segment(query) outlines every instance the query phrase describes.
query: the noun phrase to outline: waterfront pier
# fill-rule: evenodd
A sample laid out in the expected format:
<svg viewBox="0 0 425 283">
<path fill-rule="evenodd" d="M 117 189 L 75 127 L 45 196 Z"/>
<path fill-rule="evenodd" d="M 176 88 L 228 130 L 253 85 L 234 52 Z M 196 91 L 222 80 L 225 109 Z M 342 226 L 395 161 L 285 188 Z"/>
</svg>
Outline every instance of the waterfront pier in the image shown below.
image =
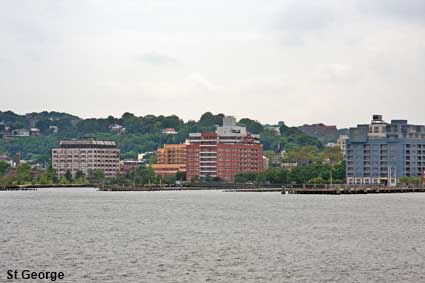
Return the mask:
<svg viewBox="0 0 425 283">
<path fill-rule="evenodd" d="M 390 193 L 406 193 L 421 192 L 425 192 L 425 187 L 393 186 L 395 187 L 381 186 L 364 186 L 342 185 L 334 185 L 330 186 L 313 186 L 291 187 L 284 187 L 282 190 L 282 194 L 331 194 L 335 195 L 346 194 L 367 194 Z"/>
</svg>

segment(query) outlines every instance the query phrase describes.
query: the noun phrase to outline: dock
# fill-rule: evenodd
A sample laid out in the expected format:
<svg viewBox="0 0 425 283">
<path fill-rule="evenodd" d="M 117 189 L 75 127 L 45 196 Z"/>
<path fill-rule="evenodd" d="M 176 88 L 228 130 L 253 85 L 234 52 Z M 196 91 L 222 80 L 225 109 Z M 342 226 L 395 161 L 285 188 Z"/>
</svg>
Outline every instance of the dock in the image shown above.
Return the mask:
<svg viewBox="0 0 425 283">
<path fill-rule="evenodd" d="M 223 191 L 225 192 L 282 192 L 282 188 L 252 188 L 248 189 L 229 189 Z"/>
<path fill-rule="evenodd" d="M 37 191 L 37 188 L 35 187 L 29 187 L 13 186 L 0 186 L 0 191 Z"/>
<path fill-rule="evenodd" d="M 368 194 L 391 193 L 412 193 L 425 192 L 425 187 L 401 187 L 369 186 L 336 186 L 314 187 L 308 186 L 310 187 L 284 187 L 281 193 L 284 194 L 329 194 L 333 195 L 350 194 Z"/>
<path fill-rule="evenodd" d="M 223 183 L 217 184 L 199 183 L 195 183 L 191 184 L 175 185 L 174 184 L 168 185 L 156 185 L 134 186 L 128 186 L 110 185 L 100 186 L 98 191 L 182 191 L 205 190 L 219 190 L 227 192 L 282 192 L 282 185 L 275 186 L 271 185 L 267 186 L 259 186 L 251 184 L 233 184 Z"/>
</svg>

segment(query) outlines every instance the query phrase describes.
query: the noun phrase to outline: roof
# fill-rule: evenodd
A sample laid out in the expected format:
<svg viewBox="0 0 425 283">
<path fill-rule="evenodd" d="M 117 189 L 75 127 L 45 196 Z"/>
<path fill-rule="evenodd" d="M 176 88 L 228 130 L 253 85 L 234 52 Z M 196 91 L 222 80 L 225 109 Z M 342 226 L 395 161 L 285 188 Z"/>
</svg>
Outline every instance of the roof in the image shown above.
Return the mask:
<svg viewBox="0 0 425 283">
<path fill-rule="evenodd" d="M 64 140 L 60 141 L 60 147 L 86 147 L 116 147 L 116 145 L 115 141 L 111 141 L 88 139 L 85 139 L 81 140 Z"/>
<path fill-rule="evenodd" d="M 154 169 L 163 169 L 168 168 L 166 169 L 173 168 L 185 168 L 186 166 L 186 164 L 151 164 L 150 166 Z"/>
</svg>

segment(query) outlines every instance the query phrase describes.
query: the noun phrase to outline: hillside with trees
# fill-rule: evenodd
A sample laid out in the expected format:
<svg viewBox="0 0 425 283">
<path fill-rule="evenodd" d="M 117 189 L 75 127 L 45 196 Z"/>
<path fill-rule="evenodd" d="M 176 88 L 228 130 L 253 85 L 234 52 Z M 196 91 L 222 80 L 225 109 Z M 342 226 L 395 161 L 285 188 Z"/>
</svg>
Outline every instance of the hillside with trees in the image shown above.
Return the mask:
<svg viewBox="0 0 425 283">
<path fill-rule="evenodd" d="M 20 115 L 10 111 L 0 112 L 0 152 L 13 156 L 20 151 L 23 159 L 31 160 L 38 163 L 48 164 L 50 157 L 50 150 L 58 144 L 60 140 L 84 137 L 91 137 L 116 141 L 121 151 L 122 158 L 136 158 L 138 153 L 154 151 L 160 146 L 167 143 L 183 143 L 190 132 L 197 132 L 214 131 L 217 126 L 221 126 L 224 114 L 214 114 L 210 112 L 204 113 L 198 121 L 190 120 L 186 122 L 175 115 L 165 116 L 161 115 L 157 116 L 153 115 L 137 116 L 131 113 L 125 113 L 119 118 L 115 117 L 82 119 L 76 116 L 65 113 L 53 112 L 30 113 L 25 115 Z M 238 121 L 239 125 L 247 127 L 248 131 L 261 135 L 261 140 L 265 150 L 288 150 L 295 147 L 311 145 L 320 148 L 324 148 L 320 141 L 303 133 L 294 127 L 288 127 L 283 122 L 272 127 L 264 125 L 257 121 L 247 118 L 243 118 Z M 40 133 L 35 136 L 16 137 L 10 134 L 13 129 L 23 129 L 38 128 Z M 177 134 L 164 134 L 163 130 L 167 128 L 174 128 Z M 112 126 L 116 125 L 121 131 L 114 131 Z"/>
</svg>

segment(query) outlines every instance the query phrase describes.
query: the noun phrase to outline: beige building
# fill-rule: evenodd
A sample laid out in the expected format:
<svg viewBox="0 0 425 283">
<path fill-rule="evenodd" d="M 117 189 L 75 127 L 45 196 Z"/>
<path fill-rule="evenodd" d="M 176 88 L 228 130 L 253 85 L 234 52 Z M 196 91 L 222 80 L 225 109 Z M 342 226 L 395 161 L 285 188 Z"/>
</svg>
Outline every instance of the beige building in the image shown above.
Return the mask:
<svg viewBox="0 0 425 283">
<path fill-rule="evenodd" d="M 349 138 L 347 135 L 343 135 L 339 136 L 339 137 L 337 141 L 337 146 L 339 146 L 345 158 L 346 152 L 347 142 Z"/>
<path fill-rule="evenodd" d="M 165 144 L 163 148 L 159 148 L 157 151 L 157 164 L 186 164 L 186 149 L 187 145 L 185 144 Z"/>
<path fill-rule="evenodd" d="M 182 173 L 186 172 L 186 164 L 152 164 L 151 166 L 154 171 L 156 175 L 164 177 L 169 176 L 175 176 L 178 172 L 182 172 Z"/>
<path fill-rule="evenodd" d="M 114 141 L 103 141 L 92 139 L 85 139 L 81 140 L 73 140 L 61 141 L 59 147 L 52 149 L 52 166 L 59 177 L 64 176 L 68 170 L 74 177 L 79 170 L 87 176 L 89 172 L 99 170 L 103 171 L 106 177 L 114 177 L 119 173 L 120 167 L 119 159 L 120 155 L 119 149 Z"/>
<path fill-rule="evenodd" d="M 163 148 L 159 148 L 157 151 L 157 164 L 152 164 L 152 167 L 156 174 L 160 176 L 174 176 L 178 172 L 186 172 L 186 164 L 187 144 L 165 144 Z"/>
</svg>

